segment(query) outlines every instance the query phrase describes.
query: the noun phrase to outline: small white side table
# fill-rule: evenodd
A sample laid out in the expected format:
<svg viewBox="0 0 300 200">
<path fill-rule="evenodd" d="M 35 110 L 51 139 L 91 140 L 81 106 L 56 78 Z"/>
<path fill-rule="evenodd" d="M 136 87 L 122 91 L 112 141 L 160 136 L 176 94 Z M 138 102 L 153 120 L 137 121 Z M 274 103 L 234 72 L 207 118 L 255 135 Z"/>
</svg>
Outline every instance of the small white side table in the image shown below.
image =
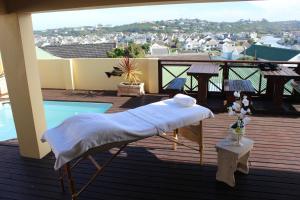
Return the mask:
<svg viewBox="0 0 300 200">
<path fill-rule="evenodd" d="M 250 151 L 251 151 L 253 147 L 254 141 L 251 140 L 247 138 L 243 137 L 241 141 L 241 143 L 244 145 L 240 146 L 235 145 L 228 139 L 222 139 L 221 141 L 216 144 L 216 148 L 218 155 L 218 170 L 216 176 L 216 180 L 223 182 L 224 182 L 230 186 L 233 187 L 235 186 L 235 179 L 234 174 L 237 170 L 243 173 L 248 174 L 249 170 L 249 166 L 248 159 L 250 155 Z"/>
</svg>

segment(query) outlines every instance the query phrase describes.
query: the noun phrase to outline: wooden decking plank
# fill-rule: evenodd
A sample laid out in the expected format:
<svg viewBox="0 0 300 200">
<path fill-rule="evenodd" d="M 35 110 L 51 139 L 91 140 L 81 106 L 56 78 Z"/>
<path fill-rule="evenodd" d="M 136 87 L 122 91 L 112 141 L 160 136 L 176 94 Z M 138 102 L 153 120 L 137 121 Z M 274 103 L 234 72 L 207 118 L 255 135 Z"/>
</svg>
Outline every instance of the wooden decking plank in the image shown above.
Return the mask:
<svg viewBox="0 0 300 200">
<path fill-rule="evenodd" d="M 117 200 L 130 199 L 134 200 L 161 199 L 243 199 L 247 200 L 256 199 L 300 199 L 300 139 L 299 135 L 300 129 L 299 117 L 276 117 L 264 115 L 252 115 L 252 120 L 246 130 L 247 136 L 255 140 L 255 147 L 250 157 L 251 165 L 249 175 L 236 174 L 237 186 L 233 189 L 221 183 L 215 182 L 215 174 L 217 169 L 216 162 L 217 155 L 214 147 L 216 142 L 228 134 L 227 127 L 235 120 L 224 113 L 216 114 L 214 119 L 204 120 L 204 140 L 205 148 L 204 165 L 200 167 L 198 153 L 179 145 L 176 151 L 172 150 L 172 143 L 157 137 L 153 137 L 130 144 L 120 155 L 91 186 L 87 191 L 83 193 L 80 199 L 104 199 Z M 41 160 L 28 159 L 19 157 L 19 150 L 17 146 L 6 146 L 0 144 L 0 199 L 46 199 L 69 199 L 69 193 L 64 194 L 60 193 L 60 186 L 53 168 L 55 160 L 52 153 Z M 83 95 L 69 95 L 64 92 L 55 90 L 44 92 L 45 98 L 72 100 L 81 100 L 109 102 L 115 102 L 109 112 L 114 112 L 124 110 L 166 98 L 164 95 L 151 95 L 140 98 L 116 97 L 112 94 L 104 94 L 99 91 L 99 96 L 85 98 Z M 86 160 L 73 172 L 78 185 L 82 185 L 95 168 Z M 102 161 L 109 157 L 110 153 L 104 153 L 96 156 L 97 161 Z M 179 140 L 197 148 L 197 145 L 180 137 Z"/>
</svg>

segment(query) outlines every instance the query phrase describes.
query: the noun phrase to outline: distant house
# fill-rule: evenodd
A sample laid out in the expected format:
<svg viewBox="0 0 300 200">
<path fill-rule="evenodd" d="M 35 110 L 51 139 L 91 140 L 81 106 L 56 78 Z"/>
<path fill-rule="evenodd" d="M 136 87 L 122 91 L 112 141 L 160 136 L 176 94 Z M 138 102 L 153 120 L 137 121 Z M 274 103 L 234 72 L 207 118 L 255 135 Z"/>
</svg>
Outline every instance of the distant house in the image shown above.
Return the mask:
<svg viewBox="0 0 300 200">
<path fill-rule="evenodd" d="M 169 48 L 165 46 L 161 45 L 154 43 L 156 44 L 153 44 L 150 48 L 150 54 L 156 56 L 164 55 L 168 55 L 170 52 L 169 53 Z"/>
<path fill-rule="evenodd" d="M 268 60 L 273 61 L 287 61 L 300 54 L 300 51 L 298 50 L 288 49 L 272 47 L 268 46 L 258 45 L 252 45 L 244 51 L 243 50 L 242 54 L 254 57 L 258 59 Z"/>
<path fill-rule="evenodd" d="M 226 38 L 222 41 L 225 43 L 232 44 L 233 42 L 231 39 L 227 38 Z"/>
<path fill-rule="evenodd" d="M 43 50 L 57 57 L 62 58 L 107 58 L 107 52 L 112 50 L 116 47 L 116 43 L 99 43 L 97 44 L 81 44 L 61 45 L 47 46 L 41 47 Z"/>
<path fill-rule="evenodd" d="M 184 45 L 184 49 L 187 50 L 192 50 L 199 49 L 201 47 L 202 43 L 202 41 L 198 40 L 200 41 L 196 40 L 189 40 L 191 41 L 187 41 Z"/>
<path fill-rule="evenodd" d="M 223 44 L 222 49 L 222 57 L 228 60 L 231 60 L 232 58 L 233 53 L 235 49 L 234 45 L 231 43 L 227 43 L 227 42 Z"/>
<path fill-rule="evenodd" d="M 207 41 L 204 46 L 204 51 L 208 51 L 215 50 L 218 48 L 218 44 L 220 44 L 214 39 L 210 39 L 212 40 Z"/>
</svg>

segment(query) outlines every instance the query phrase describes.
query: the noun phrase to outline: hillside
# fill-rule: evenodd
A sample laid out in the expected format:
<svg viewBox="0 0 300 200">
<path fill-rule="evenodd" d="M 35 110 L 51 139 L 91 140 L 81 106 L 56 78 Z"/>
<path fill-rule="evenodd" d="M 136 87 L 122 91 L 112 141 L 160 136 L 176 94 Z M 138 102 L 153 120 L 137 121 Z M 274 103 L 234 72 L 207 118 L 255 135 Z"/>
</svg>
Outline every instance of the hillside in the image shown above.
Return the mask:
<svg viewBox="0 0 300 200">
<path fill-rule="evenodd" d="M 231 32 L 235 33 L 244 32 L 252 32 L 254 31 L 262 34 L 271 33 L 278 33 L 284 31 L 293 31 L 300 30 L 300 21 L 288 21 L 274 22 L 270 22 L 266 20 L 256 21 L 242 20 L 235 22 L 213 22 L 205 21 L 197 19 L 179 19 L 177 20 L 159 21 L 143 23 L 137 23 L 105 28 L 106 32 L 135 32 L 139 33 L 146 32 L 164 32 L 168 33 L 175 32 L 183 32 L 187 33 L 196 32 Z"/>
</svg>

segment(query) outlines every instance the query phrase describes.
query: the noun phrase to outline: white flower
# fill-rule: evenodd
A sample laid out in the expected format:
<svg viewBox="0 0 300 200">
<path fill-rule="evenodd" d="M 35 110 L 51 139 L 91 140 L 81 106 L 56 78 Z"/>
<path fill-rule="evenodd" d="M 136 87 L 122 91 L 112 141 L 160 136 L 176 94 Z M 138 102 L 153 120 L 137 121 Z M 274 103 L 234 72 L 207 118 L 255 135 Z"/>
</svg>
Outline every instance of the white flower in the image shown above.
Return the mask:
<svg viewBox="0 0 300 200">
<path fill-rule="evenodd" d="M 242 115 L 246 115 L 247 114 L 247 110 L 246 110 L 243 108 L 241 108 L 241 113 Z"/>
<path fill-rule="evenodd" d="M 251 120 L 249 117 L 245 117 L 243 120 L 244 125 L 246 126 Z"/>
<path fill-rule="evenodd" d="M 234 101 L 232 108 L 232 109 L 236 111 L 240 111 L 241 106 L 240 105 L 239 103 L 235 102 Z"/>
<path fill-rule="evenodd" d="M 240 98 L 240 92 L 236 91 L 235 90 L 234 95 L 236 98 Z"/>
<path fill-rule="evenodd" d="M 232 116 L 236 113 L 234 111 L 230 111 L 229 110 L 228 115 Z"/>
<path fill-rule="evenodd" d="M 244 106 L 248 107 L 249 105 L 249 99 L 248 101 L 247 97 L 243 99 L 242 102 Z"/>
<path fill-rule="evenodd" d="M 236 107 L 233 103 L 232 108 L 234 110 L 236 110 Z"/>
<path fill-rule="evenodd" d="M 248 112 L 250 115 L 251 111 L 249 107 L 247 110 L 247 114 Z"/>
<path fill-rule="evenodd" d="M 228 107 L 228 115 L 234 115 L 235 113 L 232 108 L 233 107 Z"/>
</svg>

